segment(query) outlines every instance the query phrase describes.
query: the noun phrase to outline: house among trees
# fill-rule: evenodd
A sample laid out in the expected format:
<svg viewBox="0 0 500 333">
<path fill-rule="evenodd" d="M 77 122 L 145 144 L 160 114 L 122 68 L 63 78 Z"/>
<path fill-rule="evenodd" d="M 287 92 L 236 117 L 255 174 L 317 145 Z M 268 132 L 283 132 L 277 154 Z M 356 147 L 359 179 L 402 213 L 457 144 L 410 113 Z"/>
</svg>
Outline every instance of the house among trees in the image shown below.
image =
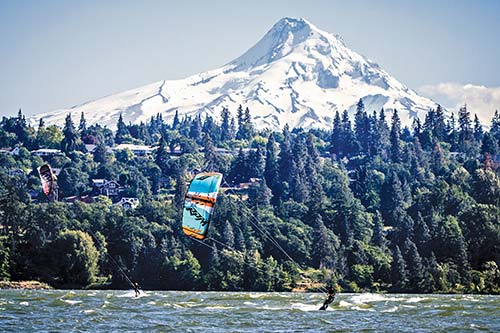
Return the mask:
<svg viewBox="0 0 500 333">
<path fill-rule="evenodd" d="M 128 149 L 129 150 L 136 156 L 144 156 L 152 154 L 153 152 L 156 148 L 150 147 L 151 146 L 142 145 L 128 144 L 122 143 L 112 148 L 114 152 L 115 151 L 124 150 Z"/>
<path fill-rule="evenodd" d="M 78 196 L 73 196 L 64 198 L 64 202 L 73 203 L 77 201 L 83 202 L 86 203 L 92 203 L 94 202 L 94 198 L 93 197 L 89 195 L 85 195 L 81 196 L 82 195 L 76 195 Z"/>
<path fill-rule="evenodd" d="M 19 155 L 20 151 L 20 147 L 16 147 L 12 149 L 10 148 L 2 148 L 0 149 L 0 153 L 9 155 L 14 156 L 15 156 Z"/>
<path fill-rule="evenodd" d="M 26 177 L 27 175 L 22 169 L 18 168 L 12 168 L 14 169 L 9 169 L 8 174 L 11 176 Z"/>
<path fill-rule="evenodd" d="M 95 144 L 84 144 L 85 148 L 88 153 L 93 154 L 97 147 L 97 145 Z"/>
<path fill-rule="evenodd" d="M 248 190 L 250 187 L 255 185 L 259 183 L 260 179 L 258 178 L 251 178 L 246 182 L 242 182 L 237 185 L 237 188 L 240 190 Z"/>
<path fill-rule="evenodd" d="M 57 149 L 42 148 L 42 149 L 35 150 L 31 151 L 31 154 L 34 155 L 42 157 L 47 156 L 58 156 L 58 155 L 62 156 L 63 154 L 61 150 Z"/>
<path fill-rule="evenodd" d="M 126 210 L 133 209 L 137 208 L 139 205 L 139 200 L 138 198 L 128 197 L 122 197 L 120 201 L 115 204 L 116 205 L 120 206 Z"/>
<path fill-rule="evenodd" d="M 120 186 L 118 182 L 114 181 L 109 181 L 105 179 L 92 179 L 93 191 L 96 195 L 103 195 L 109 197 L 114 197 L 118 196 L 121 190 L 124 188 Z"/>
</svg>

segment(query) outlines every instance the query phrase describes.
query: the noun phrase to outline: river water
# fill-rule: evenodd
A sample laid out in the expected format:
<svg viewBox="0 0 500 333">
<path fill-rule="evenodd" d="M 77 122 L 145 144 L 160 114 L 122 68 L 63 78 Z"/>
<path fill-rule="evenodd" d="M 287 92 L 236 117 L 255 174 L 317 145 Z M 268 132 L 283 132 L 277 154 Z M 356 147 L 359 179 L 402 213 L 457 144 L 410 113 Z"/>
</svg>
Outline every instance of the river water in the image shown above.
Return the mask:
<svg viewBox="0 0 500 333">
<path fill-rule="evenodd" d="M 121 332 L 125 331 L 144 332 L 335 332 L 468 332 L 481 331 L 500 332 L 500 296 L 476 295 L 416 295 L 394 294 L 338 294 L 335 301 L 327 311 L 317 311 L 323 300 L 323 295 L 311 293 L 259 293 L 237 292 L 188 292 L 146 291 L 139 297 L 134 297 L 133 291 L 50 291 L 0 290 L 0 332 Z"/>
</svg>

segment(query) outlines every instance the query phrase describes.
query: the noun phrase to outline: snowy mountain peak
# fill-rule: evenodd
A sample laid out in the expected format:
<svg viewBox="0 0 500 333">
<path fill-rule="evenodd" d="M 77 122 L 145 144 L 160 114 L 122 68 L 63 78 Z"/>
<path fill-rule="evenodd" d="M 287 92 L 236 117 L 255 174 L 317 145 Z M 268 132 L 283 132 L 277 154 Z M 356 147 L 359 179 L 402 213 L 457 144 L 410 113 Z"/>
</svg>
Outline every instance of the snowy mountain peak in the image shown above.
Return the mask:
<svg viewBox="0 0 500 333">
<path fill-rule="evenodd" d="M 376 64 L 348 48 L 340 37 L 320 30 L 305 19 L 288 17 L 280 20 L 252 47 L 240 57 L 217 69 L 194 75 L 182 80 L 166 80 L 83 104 L 69 109 L 59 110 L 31 118 L 35 124 L 42 116 L 47 124 L 54 123 L 63 124 L 65 116 L 72 111 L 75 116 L 84 113 L 88 123 L 97 123 L 115 128 L 120 112 L 125 122 L 147 122 L 153 116 L 161 112 L 164 120 L 170 121 L 177 110 L 181 116 L 192 116 L 201 113 L 218 119 L 223 106 L 235 113 L 239 104 L 250 108 L 253 121 L 260 128 L 281 129 L 286 123 L 293 127 L 309 127 L 331 128 L 335 112 L 346 110 L 352 114 L 359 99 L 363 100 L 367 112 L 378 111 L 383 107 L 388 111 L 398 108 L 403 125 L 410 125 L 414 117 L 421 117 L 431 108 L 435 108 L 436 104 L 430 100 L 420 96 L 391 76 Z"/>
<path fill-rule="evenodd" d="M 250 49 L 241 56 L 228 64 L 235 66 L 233 70 L 242 70 L 258 66 L 264 64 L 269 64 L 286 56 L 292 52 L 296 46 L 305 42 L 309 39 L 322 39 L 327 43 L 332 36 L 322 31 L 306 20 L 302 18 L 291 18 L 287 17 L 278 21 L 255 46 Z"/>
</svg>

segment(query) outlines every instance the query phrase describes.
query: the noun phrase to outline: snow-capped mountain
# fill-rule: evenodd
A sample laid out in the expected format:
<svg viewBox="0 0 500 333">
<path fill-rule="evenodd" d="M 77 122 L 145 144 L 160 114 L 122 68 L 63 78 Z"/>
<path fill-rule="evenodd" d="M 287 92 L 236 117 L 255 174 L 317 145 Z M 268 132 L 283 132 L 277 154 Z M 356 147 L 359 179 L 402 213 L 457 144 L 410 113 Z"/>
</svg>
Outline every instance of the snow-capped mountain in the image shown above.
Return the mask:
<svg viewBox="0 0 500 333">
<path fill-rule="evenodd" d="M 323 31 L 304 19 L 283 18 L 274 25 L 259 42 L 240 57 L 219 68 L 179 80 L 166 80 L 72 107 L 38 115 L 30 119 L 35 123 L 42 117 L 47 124 L 62 124 L 70 112 L 76 122 L 83 111 L 88 124 L 98 123 L 114 129 L 120 112 L 125 122 L 139 123 L 148 121 L 152 116 L 161 113 L 164 120 L 171 121 L 177 109 L 181 117 L 201 113 L 218 119 L 223 106 L 235 114 L 239 104 L 250 109 L 252 118 L 258 128 L 280 129 L 287 123 L 292 127 L 310 127 L 331 128 L 335 111 L 347 110 L 353 114 L 358 100 L 362 98 L 367 111 L 379 110 L 383 107 L 387 110 L 398 109 L 403 124 L 409 125 L 415 116 L 422 117 L 431 108 L 437 107 L 434 102 L 421 96 L 398 81 L 373 62 L 349 49 L 339 37 Z"/>
</svg>

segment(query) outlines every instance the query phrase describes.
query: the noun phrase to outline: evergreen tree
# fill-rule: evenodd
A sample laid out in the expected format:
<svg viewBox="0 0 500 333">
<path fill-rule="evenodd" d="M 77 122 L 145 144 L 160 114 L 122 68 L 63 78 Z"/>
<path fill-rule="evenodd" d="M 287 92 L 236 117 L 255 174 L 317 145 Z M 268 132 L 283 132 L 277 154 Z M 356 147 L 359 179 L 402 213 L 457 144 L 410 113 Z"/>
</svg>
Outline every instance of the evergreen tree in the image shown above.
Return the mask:
<svg viewBox="0 0 500 333">
<path fill-rule="evenodd" d="M 320 170 L 321 166 L 320 156 L 314 142 L 314 137 L 310 132 L 306 139 L 306 145 L 307 155 L 304 168 L 304 174 L 308 195 L 305 201 L 309 208 L 315 211 L 320 211 L 324 201 L 324 190 L 322 184 L 323 181 Z"/>
<path fill-rule="evenodd" d="M 321 215 L 317 214 L 314 214 L 313 222 L 314 232 L 314 245 L 312 253 L 313 259 L 313 266 L 322 269 L 331 269 L 335 268 L 336 260 L 336 248 L 338 245 L 338 241 L 333 233 L 326 228 L 322 220 Z"/>
<path fill-rule="evenodd" d="M 172 124 L 172 129 L 174 130 L 179 128 L 180 124 L 178 112 L 178 110 L 176 110 L 175 113 Z"/>
<path fill-rule="evenodd" d="M 446 128 L 444 112 L 443 111 L 441 105 L 438 104 L 436 111 L 435 110 L 434 128 L 433 130 L 435 138 L 440 141 L 444 141 L 446 137 Z"/>
<path fill-rule="evenodd" d="M 475 114 L 474 118 L 474 122 L 473 135 L 476 142 L 481 142 L 483 137 L 484 133 L 482 126 L 478 118 L 477 114 Z"/>
<path fill-rule="evenodd" d="M 160 139 L 160 141 L 159 146 L 155 153 L 155 162 L 161 170 L 165 176 L 166 174 L 167 176 L 169 169 L 169 165 L 170 157 L 167 151 L 167 145 L 163 135 Z"/>
<path fill-rule="evenodd" d="M 86 129 L 87 131 L 86 121 L 84 115 L 84 114 L 82 111 L 80 121 L 78 129 L 78 133 L 79 132 L 82 139 L 86 136 Z"/>
<path fill-rule="evenodd" d="M 209 262 L 209 266 L 208 264 L 209 269 L 206 275 L 205 275 L 207 286 L 209 290 L 224 290 L 224 285 L 225 283 L 223 275 L 223 271 L 221 267 L 221 260 L 217 248 L 214 246 L 213 250 L 210 253 Z"/>
<path fill-rule="evenodd" d="M 368 120 L 364 105 L 362 100 L 360 99 L 357 104 L 356 109 L 354 125 L 354 131 L 357 145 L 357 149 L 362 153 L 368 153 L 368 145 L 369 123 L 369 118 Z"/>
<path fill-rule="evenodd" d="M 378 126 L 377 112 L 373 111 L 372 117 L 368 115 L 366 119 L 367 123 L 368 133 L 367 132 L 368 138 L 368 143 L 367 147 L 368 151 L 367 152 L 369 156 L 380 155 L 383 150 L 381 133 L 380 132 Z"/>
<path fill-rule="evenodd" d="M 423 264 L 422 259 L 419 253 L 415 244 L 410 240 L 405 241 L 405 248 L 406 256 L 405 256 L 409 274 L 408 279 L 409 285 L 409 289 L 413 291 L 418 291 L 421 289 L 424 282 L 423 269 Z"/>
<path fill-rule="evenodd" d="M 432 153 L 431 160 L 432 169 L 436 175 L 440 175 L 444 173 L 444 170 L 443 170 L 446 166 L 445 161 L 445 157 L 442 149 L 439 143 L 440 142 L 437 142 Z"/>
<path fill-rule="evenodd" d="M 212 140 L 210 136 L 206 134 L 205 136 L 204 134 L 204 153 L 205 167 L 209 170 L 218 170 L 221 168 L 221 164 L 219 158 L 219 157 L 216 152 L 215 147 Z"/>
<path fill-rule="evenodd" d="M 400 141 L 401 125 L 398 113 L 396 109 L 395 109 L 393 113 L 391 129 L 390 135 L 391 151 L 391 158 L 393 162 L 398 163 L 401 161 L 401 146 Z"/>
<path fill-rule="evenodd" d="M 248 166 L 249 165 L 247 157 L 242 148 L 240 148 L 238 153 L 233 162 L 231 166 L 231 171 L 229 175 L 230 181 L 235 184 L 241 183 L 247 181 L 249 177 L 248 178 L 249 173 Z"/>
<path fill-rule="evenodd" d="M 251 119 L 250 111 L 247 106 L 244 112 L 241 105 L 240 105 L 237 112 L 238 126 L 238 130 L 236 136 L 237 139 L 244 140 L 249 140 L 253 137 L 254 133 L 254 128 Z"/>
<path fill-rule="evenodd" d="M 224 142 L 232 139 L 233 137 L 232 131 L 231 128 L 231 118 L 232 118 L 228 109 L 224 107 L 223 108 L 221 114 L 222 121 L 220 129 L 221 133 L 221 137 L 220 138 L 222 142 Z"/>
<path fill-rule="evenodd" d="M 471 124 L 470 113 L 467 109 L 466 105 L 460 108 L 458 115 L 459 139 L 458 143 L 462 151 L 464 151 L 468 148 L 470 140 L 472 139 L 472 128 Z"/>
<path fill-rule="evenodd" d="M 241 104 L 240 104 L 237 110 L 237 122 L 238 130 L 236 134 L 236 139 L 243 139 L 245 136 L 245 124 L 243 108 Z"/>
<path fill-rule="evenodd" d="M 412 137 L 410 129 L 409 130 L 408 126 L 404 126 L 402 130 L 401 131 L 400 140 L 404 141 L 406 143 L 413 141 L 413 137 Z"/>
<path fill-rule="evenodd" d="M 213 141 L 218 142 L 220 137 L 219 128 L 215 123 L 212 117 L 208 115 L 207 115 L 203 124 L 202 130 L 204 134 L 209 136 L 212 140 Z"/>
<path fill-rule="evenodd" d="M 71 114 L 68 114 L 65 120 L 65 125 L 63 131 L 63 135 L 64 135 L 63 139 L 61 143 L 61 150 L 67 154 L 69 154 L 76 150 L 80 150 L 84 149 L 83 143 L 81 141 L 71 118 Z"/>
<path fill-rule="evenodd" d="M 235 138 L 236 134 L 236 127 L 235 118 L 231 116 L 230 119 L 230 124 L 229 129 L 230 137 L 231 139 Z"/>
<path fill-rule="evenodd" d="M 245 135 L 247 140 L 251 139 L 253 137 L 255 129 L 254 131 L 254 129 L 251 118 L 250 111 L 248 107 L 246 107 L 245 110 L 244 118 L 245 130 Z"/>
<path fill-rule="evenodd" d="M 98 163 L 105 163 L 110 162 L 110 154 L 107 150 L 107 146 L 103 143 L 99 143 L 95 148 L 93 154 L 93 160 Z"/>
<path fill-rule="evenodd" d="M 192 122 L 190 126 L 189 137 L 195 141 L 196 143 L 201 144 L 202 142 L 202 125 L 201 116 L 199 113 Z"/>
<path fill-rule="evenodd" d="M 499 150 L 498 145 L 496 141 L 492 135 L 488 132 L 486 132 L 483 137 L 481 145 L 481 153 L 484 154 L 488 153 L 489 154 L 493 155 L 497 154 Z"/>
<path fill-rule="evenodd" d="M 438 245 L 435 251 L 439 250 L 439 258 L 444 261 L 451 259 L 457 266 L 462 277 L 467 278 L 467 273 L 470 268 L 467 256 L 466 244 L 459 224 L 456 218 L 452 216 L 448 216 L 439 224 L 438 235 Z"/>
<path fill-rule="evenodd" d="M 354 152 L 356 148 L 355 138 L 347 110 L 344 110 L 342 117 L 342 126 L 340 142 L 340 146 L 339 153 L 341 157 L 348 156 Z"/>
<path fill-rule="evenodd" d="M 342 126 L 339 112 L 337 111 L 336 110 L 333 126 L 333 130 L 332 132 L 330 146 L 331 144 L 331 153 L 336 155 L 340 155 L 342 151 L 342 145 L 341 141 L 342 137 Z"/>
<path fill-rule="evenodd" d="M 304 142 L 303 137 L 295 139 L 293 146 L 292 155 L 293 153 L 293 160 L 292 167 L 290 171 L 291 175 L 290 184 L 291 194 L 293 199 L 298 202 L 304 202 L 308 196 L 308 190 L 306 184 L 306 172 L 304 163 L 307 158 L 307 149 Z"/>
<path fill-rule="evenodd" d="M 429 249 L 430 251 L 430 246 L 431 236 L 429 228 L 425 222 L 420 212 L 419 211 L 416 220 L 415 218 L 414 235 L 414 239 L 417 247 L 420 253 L 422 253 L 425 257 L 430 255 Z"/>
<path fill-rule="evenodd" d="M 415 138 L 420 138 L 420 137 L 422 134 L 422 126 L 419 118 L 417 117 L 416 116 L 413 120 L 412 124 L 413 136 Z"/>
<path fill-rule="evenodd" d="M 279 186 L 280 182 L 279 173 L 279 168 L 277 160 L 277 152 L 275 139 L 273 133 L 271 133 L 268 138 L 268 141 L 266 147 L 265 168 L 264 173 L 264 177 L 267 185 L 271 190 L 275 199 L 277 196 L 279 196 Z"/>
<path fill-rule="evenodd" d="M 43 129 L 45 126 L 45 122 L 42 117 L 41 119 L 40 117 L 38 128 L 38 130 Z"/>
<path fill-rule="evenodd" d="M 283 140 L 280 144 L 279 161 L 279 174 L 281 182 L 279 192 L 280 196 L 284 196 L 283 199 L 287 199 L 288 195 L 284 189 L 288 187 L 292 180 L 292 172 L 294 167 L 293 162 L 293 156 L 291 146 L 291 140 L 288 125 L 285 125 L 283 132 Z"/>
<path fill-rule="evenodd" d="M 265 207 L 269 206 L 272 197 L 272 193 L 268 186 L 266 185 L 264 181 L 259 180 L 257 183 L 252 185 L 249 189 L 248 197 L 251 204 L 251 210 L 257 211 L 261 207 Z"/>
<path fill-rule="evenodd" d="M 492 119 L 491 124 L 490 133 L 492 136 L 496 141 L 496 143 L 500 145 L 500 115 L 498 111 L 499 110 L 496 110 Z"/>
<path fill-rule="evenodd" d="M 265 164 L 265 160 L 261 149 L 259 145 L 255 150 L 251 150 L 248 155 L 248 160 L 249 168 L 248 173 L 249 177 L 262 179 L 264 176 Z"/>
<path fill-rule="evenodd" d="M 174 202 L 176 208 L 177 206 L 179 211 L 183 205 L 184 201 L 184 199 L 187 189 L 186 176 L 186 172 L 185 168 L 181 166 L 181 167 L 176 170 L 176 176 L 175 174 L 176 182 L 175 189 Z"/>
<path fill-rule="evenodd" d="M 390 134 L 389 127 L 386 121 L 385 116 L 385 112 L 383 108 L 379 111 L 379 116 L 377 124 L 377 130 L 379 134 L 380 138 L 381 150 L 386 150 L 390 143 Z"/>
<path fill-rule="evenodd" d="M 447 142 L 450 143 L 451 147 L 451 151 L 456 151 L 458 150 L 459 138 L 458 131 L 456 127 L 456 125 L 454 113 L 451 113 L 451 118 L 448 124 L 447 129 Z"/>
<path fill-rule="evenodd" d="M 120 112 L 119 118 L 117 124 L 117 130 L 115 136 L 115 142 L 118 144 L 124 143 L 131 138 L 129 131 L 123 120 L 122 114 Z"/>
<path fill-rule="evenodd" d="M 408 282 L 409 282 L 408 277 L 407 265 L 403 257 L 399 246 L 395 246 L 392 257 L 393 257 L 391 269 L 391 273 L 392 287 L 393 291 L 398 292 L 403 292 L 407 290 Z"/>
<path fill-rule="evenodd" d="M 13 131 L 16 135 L 19 142 L 28 147 L 30 147 L 29 137 L 30 135 L 29 127 L 25 117 L 21 109 L 19 109 L 17 118 L 15 120 L 13 128 Z"/>
<path fill-rule="evenodd" d="M 232 225 L 230 224 L 228 220 L 224 221 L 222 230 L 221 237 L 222 242 L 230 248 L 233 248 L 235 244 L 235 238 Z"/>
<path fill-rule="evenodd" d="M 372 243 L 377 246 L 381 248 L 385 248 L 387 245 L 387 241 L 383 228 L 384 226 L 382 216 L 379 211 L 376 211 L 373 221 L 373 228 Z"/>
</svg>

